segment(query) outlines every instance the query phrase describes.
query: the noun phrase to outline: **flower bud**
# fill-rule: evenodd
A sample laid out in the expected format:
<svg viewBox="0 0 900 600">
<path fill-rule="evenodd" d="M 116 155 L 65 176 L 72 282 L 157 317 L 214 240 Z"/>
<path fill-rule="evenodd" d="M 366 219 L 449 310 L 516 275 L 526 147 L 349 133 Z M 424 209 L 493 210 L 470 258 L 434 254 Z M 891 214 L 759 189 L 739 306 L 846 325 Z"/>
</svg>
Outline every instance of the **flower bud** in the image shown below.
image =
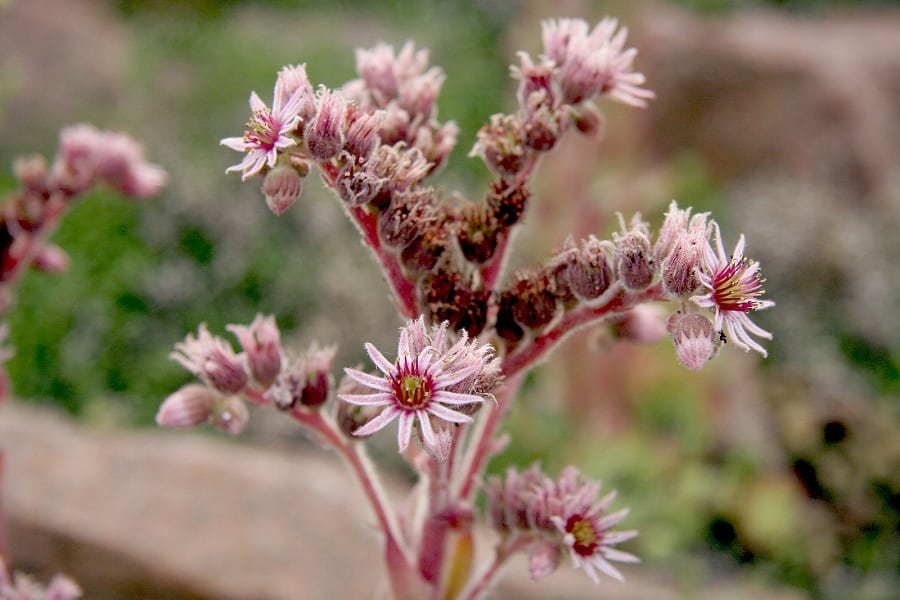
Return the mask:
<svg viewBox="0 0 900 600">
<path fill-rule="evenodd" d="M 638 232 L 632 232 L 617 239 L 614 260 L 618 277 L 626 289 L 635 292 L 643 291 L 651 285 L 654 275 L 654 262 L 650 248 L 649 242 L 643 234 Z"/>
<path fill-rule="evenodd" d="M 267 205 L 274 214 L 281 216 L 300 197 L 303 189 L 301 176 L 294 167 L 284 164 L 280 164 L 267 172 L 262 185 L 262 191 L 265 196 Z"/>
<path fill-rule="evenodd" d="M 307 148 L 312 156 L 319 160 L 328 160 L 336 156 L 341 150 L 344 144 L 344 138 L 343 131 L 346 102 L 341 92 L 322 88 L 318 100 L 318 109 L 316 114 L 305 133 Z"/>
<path fill-rule="evenodd" d="M 557 300 L 548 288 L 548 281 L 539 274 L 532 275 L 525 273 L 518 275 L 516 282 L 510 290 L 513 296 L 512 307 L 512 315 L 520 325 L 532 329 L 542 327 L 551 321 L 557 313 Z"/>
<path fill-rule="evenodd" d="M 410 245 L 421 232 L 435 223 L 437 216 L 435 208 L 436 200 L 435 191 L 431 188 L 420 189 L 413 191 L 399 193 L 394 195 L 387 209 L 381 212 L 378 219 L 378 230 L 379 238 L 386 244 L 395 248 L 405 248 Z"/>
<path fill-rule="evenodd" d="M 358 430 L 381 413 L 383 407 L 368 405 L 358 405 L 343 401 L 338 401 L 336 411 L 336 422 L 338 427 L 345 436 L 350 439 L 364 439 L 372 435 L 357 436 L 353 433 Z M 369 389 L 346 375 L 341 378 L 336 395 L 369 393 Z"/>
<path fill-rule="evenodd" d="M 241 358 L 236 355 L 230 345 L 220 338 L 212 336 L 208 331 L 205 324 L 200 324 L 197 338 L 190 334 L 186 337 L 184 342 L 175 345 L 175 351 L 170 356 L 195 375 L 204 379 L 216 389 L 224 394 L 232 394 L 240 392 L 247 385 L 248 377 Z"/>
<path fill-rule="evenodd" d="M 491 184 L 491 190 L 486 199 L 487 206 L 491 209 L 500 227 L 510 227 L 519 222 L 525 211 L 531 193 L 523 186 L 510 187 L 506 182 L 500 181 Z"/>
<path fill-rule="evenodd" d="M 59 273 L 68 270 L 71 262 L 68 255 L 63 249 L 55 245 L 45 243 L 41 245 L 36 253 L 32 265 L 38 270 L 49 273 Z"/>
<path fill-rule="evenodd" d="M 490 290 L 474 289 L 472 279 L 463 277 L 459 272 L 448 268 L 440 268 L 435 272 L 422 280 L 422 295 L 427 315 L 432 323 L 446 322 L 449 328 L 456 331 L 465 330 L 470 336 L 477 336 L 486 326 Z"/>
<path fill-rule="evenodd" d="M 506 179 L 511 179 L 525 167 L 526 151 L 523 142 L 524 134 L 520 117 L 513 115 L 496 114 L 491 116 L 490 125 L 484 125 L 477 133 L 478 140 L 469 155 L 481 157 L 490 170 L 500 177 Z"/>
<path fill-rule="evenodd" d="M 544 540 L 535 546 L 529 554 L 528 570 L 530 575 L 533 580 L 541 579 L 553 573 L 557 568 L 560 562 L 560 550 L 558 544 L 550 540 Z"/>
<path fill-rule="evenodd" d="M 669 319 L 669 325 L 674 326 L 673 337 L 677 357 L 684 366 L 691 370 L 699 370 L 714 356 L 720 345 L 719 337 L 711 321 L 705 316 L 696 313 L 682 316 L 673 323 L 673 319 Z"/>
<path fill-rule="evenodd" d="M 220 397 L 217 402 L 215 402 L 210 420 L 211 425 L 231 435 L 239 435 L 244 429 L 249 420 L 249 412 L 243 400 L 235 396 Z"/>
<path fill-rule="evenodd" d="M 246 355 L 251 374 L 255 380 L 264 387 L 270 386 L 281 370 L 281 357 L 280 334 L 273 315 L 264 318 L 261 314 L 257 314 L 250 326 L 234 325 L 229 325 L 225 327 L 238 338 Z"/>
<path fill-rule="evenodd" d="M 155 419 L 157 424 L 164 427 L 183 428 L 194 427 L 206 423 L 211 416 L 218 397 L 218 395 L 207 387 L 196 383 L 192 383 L 183 386 L 173 394 L 169 395 L 159 408 Z"/>
<path fill-rule="evenodd" d="M 344 147 L 349 153 L 358 158 L 367 158 L 379 143 L 379 137 L 378 132 L 385 114 L 381 111 L 373 113 L 368 113 L 361 110 L 356 104 L 348 103 L 345 116 L 347 133 Z"/>
<path fill-rule="evenodd" d="M 698 235 L 688 232 L 682 232 L 676 238 L 669 253 L 662 262 L 661 267 L 662 282 L 664 290 L 673 297 L 684 297 L 693 294 L 701 285 L 699 275 L 705 250 L 709 246 L 704 232 Z"/>
<path fill-rule="evenodd" d="M 38 154 L 25 157 L 18 157 L 14 159 L 13 166 L 13 170 L 16 177 L 20 182 L 22 187 L 33 192 L 41 193 L 46 191 L 48 183 L 48 165 L 46 159 Z"/>
<path fill-rule="evenodd" d="M 512 308 L 515 298 L 510 291 L 505 291 L 500 294 L 498 300 L 498 308 L 496 316 L 495 329 L 499 337 L 505 341 L 508 345 L 513 346 L 519 342 L 524 336 L 524 331 L 517 323 L 513 315 Z"/>
<path fill-rule="evenodd" d="M 587 102 L 573 107 L 570 113 L 572 121 L 578 131 L 598 141 L 602 140 L 605 130 L 604 117 L 597 106 L 591 102 Z"/>
<path fill-rule="evenodd" d="M 499 225 L 490 207 L 469 203 L 462 208 L 462 216 L 457 233 L 458 242 L 464 257 L 469 261 L 476 264 L 484 264 L 494 255 L 500 239 L 500 230 Z"/>
<path fill-rule="evenodd" d="M 437 265 L 448 245 L 449 234 L 447 228 L 432 223 L 420 233 L 407 247 L 402 250 L 400 258 L 402 263 L 406 268 L 415 273 L 424 273 L 433 270 Z"/>
<path fill-rule="evenodd" d="M 595 236 L 590 236 L 587 240 L 583 240 L 579 251 L 570 253 L 566 272 L 572 292 L 582 300 L 589 301 L 599 297 L 610 287 L 612 280 L 612 271 L 603 245 Z"/>
</svg>

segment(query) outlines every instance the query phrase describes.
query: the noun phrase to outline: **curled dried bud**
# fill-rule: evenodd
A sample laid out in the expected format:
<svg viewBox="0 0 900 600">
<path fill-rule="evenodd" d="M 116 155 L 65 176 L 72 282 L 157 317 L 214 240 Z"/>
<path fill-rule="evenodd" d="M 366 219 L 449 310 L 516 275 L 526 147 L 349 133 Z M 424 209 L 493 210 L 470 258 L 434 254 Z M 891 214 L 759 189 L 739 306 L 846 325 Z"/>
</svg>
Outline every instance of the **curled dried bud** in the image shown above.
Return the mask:
<svg viewBox="0 0 900 600">
<path fill-rule="evenodd" d="M 630 225 L 627 229 L 620 214 L 623 234 L 614 234 L 615 247 L 614 256 L 614 262 L 617 274 L 624 287 L 631 291 L 641 291 L 649 287 L 654 278 L 656 265 L 650 245 L 647 224 L 641 220 L 640 215 L 636 214 Z"/>
<path fill-rule="evenodd" d="M 437 201 L 435 190 L 431 188 L 417 188 L 417 189 L 395 194 L 391 200 L 390 205 L 379 215 L 378 224 L 378 230 L 379 238 L 386 244 L 395 248 L 407 248 L 422 231 L 434 225 L 437 218 L 437 212 L 435 208 Z"/>
<path fill-rule="evenodd" d="M 406 268 L 416 273 L 424 273 L 433 270 L 438 264 L 449 243 L 449 234 L 447 228 L 432 223 L 422 231 L 401 253 L 401 261 Z"/>
<path fill-rule="evenodd" d="M 586 102 L 571 109 L 570 113 L 572 121 L 578 131 L 593 138 L 598 141 L 602 139 L 605 131 L 604 118 L 598 107 L 591 102 Z"/>
<path fill-rule="evenodd" d="M 262 189 L 267 205 L 274 214 L 281 216 L 300 197 L 303 188 L 301 175 L 294 167 L 284 164 L 279 164 L 267 172 L 263 181 Z"/>
<path fill-rule="evenodd" d="M 612 271 L 603 244 L 595 236 L 591 236 L 582 242 L 580 251 L 569 253 L 566 273 L 573 293 L 582 300 L 590 301 L 599 297 L 608 289 L 612 281 Z"/>
<path fill-rule="evenodd" d="M 492 183 L 491 190 L 486 199 L 487 206 L 493 211 L 494 216 L 501 227 L 511 227 L 520 221 L 525 211 L 531 193 L 523 186 L 510 186 L 504 181 Z"/>
<path fill-rule="evenodd" d="M 502 178 L 511 179 L 524 168 L 526 157 L 522 124 L 519 116 L 500 114 L 491 115 L 490 124 L 482 127 L 477 134 L 478 140 L 469 155 L 481 157 L 490 170 Z"/>
<path fill-rule="evenodd" d="M 519 324 L 530 329 L 542 327 L 551 321 L 557 315 L 557 299 L 549 288 L 549 281 L 540 274 L 534 274 L 522 273 L 517 276 L 517 280 L 509 291 L 512 296 L 512 315 Z"/>
<path fill-rule="evenodd" d="M 684 366 L 691 370 L 699 370 L 714 356 L 720 346 L 720 339 L 712 323 L 707 317 L 696 313 L 682 316 L 678 318 L 670 318 L 668 325 L 673 328 L 673 339 L 677 357 Z"/>
<path fill-rule="evenodd" d="M 543 92 L 536 92 L 531 95 L 524 107 L 525 115 L 522 125 L 523 141 L 526 146 L 538 152 L 546 152 L 552 149 L 565 131 L 566 123 L 563 119 L 565 115 L 550 104 L 548 95 Z"/>
<path fill-rule="evenodd" d="M 164 427 L 183 428 L 195 427 L 206 423 L 212 414 L 218 395 L 207 387 L 196 383 L 192 383 L 183 386 L 173 394 L 169 395 L 159 408 L 155 419 L 157 424 Z"/>
<path fill-rule="evenodd" d="M 498 221 L 489 207 L 467 202 L 461 211 L 462 215 L 457 233 L 458 242 L 463 255 L 467 260 L 476 264 L 484 264 L 494 255 L 500 239 L 500 230 Z"/>
<path fill-rule="evenodd" d="M 500 338 L 504 340 L 507 344 L 513 346 L 519 342 L 524 336 L 524 331 L 517 323 L 513 315 L 512 307 L 516 299 L 511 292 L 507 291 L 501 293 L 497 301 L 498 308 L 496 316 L 495 330 Z"/>
<path fill-rule="evenodd" d="M 486 325 L 490 291 L 481 289 L 475 289 L 470 278 L 464 278 L 459 272 L 446 268 L 440 268 L 434 273 L 425 278 L 422 283 L 424 304 L 429 320 L 433 323 L 447 322 L 450 329 L 457 331 L 466 330 L 470 336 L 478 336 Z"/>
</svg>

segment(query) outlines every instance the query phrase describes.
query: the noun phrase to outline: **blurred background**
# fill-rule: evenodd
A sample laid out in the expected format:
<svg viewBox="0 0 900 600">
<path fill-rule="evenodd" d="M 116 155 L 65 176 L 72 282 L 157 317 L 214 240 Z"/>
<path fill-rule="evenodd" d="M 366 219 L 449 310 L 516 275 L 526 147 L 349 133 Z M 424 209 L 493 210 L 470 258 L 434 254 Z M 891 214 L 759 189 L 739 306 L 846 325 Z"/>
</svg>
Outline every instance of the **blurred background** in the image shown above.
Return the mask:
<svg viewBox="0 0 900 600">
<path fill-rule="evenodd" d="M 572 462 L 619 491 L 619 501 L 632 507 L 629 523 L 643 532 L 632 548 L 652 570 L 667 572 L 679 594 L 690 597 L 711 579 L 729 573 L 818 598 L 891 598 L 900 585 L 900 418 L 900 7 L 896 2 L 801 0 L 514 1 L 86 0 L 4 0 L 0 13 L 0 190 L 14 186 L 9 166 L 15 156 L 36 152 L 52 157 L 60 127 L 82 121 L 129 132 L 146 145 L 148 158 L 169 170 L 171 183 L 160 197 L 138 204 L 98 191 L 66 215 L 53 240 L 70 254 L 73 267 L 63 275 L 28 274 L 9 317 L 15 356 L 7 363 L 16 403 L 52 404 L 93 427 L 148 427 L 162 398 L 190 379 L 168 356 L 173 345 L 203 322 L 220 335 L 226 323 L 248 323 L 257 312 L 275 315 L 289 343 L 301 348 L 314 339 L 339 343 L 338 366 L 361 362 L 363 341 L 390 348 L 399 325 L 384 284 L 335 200 L 311 177 L 300 202 L 279 219 L 270 213 L 254 181 L 222 173 L 238 156 L 217 144 L 221 137 L 239 135 L 247 118 L 250 89 L 268 102 L 279 67 L 306 61 L 311 81 L 337 87 L 354 76 L 354 48 L 413 40 L 447 73 L 438 118 L 460 124 L 459 145 L 435 184 L 477 199 L 489 176 L 479 161 L 466 158 L 477 131 L 492 113 L 514 109 L 514 87 L 507 70 L 518 49 L 539 54 L 541 19 L 577 15 L 593 23 L 609 13 L 629 27 L 629 44 L 639 49 L 636 65 L 658 97 L 645 111 L 605 103 L 606 137 L 600 146 L 574 136 L 542 164 L 513 267 L 545 258 L 569 233 L 607 237 L 616 226 L 613 214 L 640 211 L 656 226 L 671 199 L 714 213 L 731 245 L 745 232 L 748 256 L 760 261 L 775 308 L 753 317 L 774 336 L 767 361 L 729 348 L 699 374 L 681 369 L 667 340 L 650 347 L 623 341 L 604 328 L 580 333 L 531 375 L 507 422 L 514 441 L 491 470 L 542 460 L 550 473 Z M 255 412 L 245 444 L 307 447 L 308 442 L 288 424 Z"/>
</svg>

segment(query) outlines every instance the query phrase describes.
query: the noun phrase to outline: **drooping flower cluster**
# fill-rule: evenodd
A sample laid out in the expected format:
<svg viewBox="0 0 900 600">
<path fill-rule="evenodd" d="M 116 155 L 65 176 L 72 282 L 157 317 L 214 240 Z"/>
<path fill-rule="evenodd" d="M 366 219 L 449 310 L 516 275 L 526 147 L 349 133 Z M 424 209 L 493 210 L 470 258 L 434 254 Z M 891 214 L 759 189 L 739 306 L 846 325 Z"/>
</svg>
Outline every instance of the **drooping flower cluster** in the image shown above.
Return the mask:
<svg viewBox="0 0 900 600">
<path fill-rule="evenodd" d="M 341 394 L 341 400 L 355 405 L 382 407 L 381 413 L 352 433 L 358 436 L 367 436 L 398 420 L 398 447 L 401 452 L 407 449 L 415 424 L 425 450 L 434 457 L 447 456 L 446 437 L 439 434 L 453 424 L 474 422 L 470 415 L 476 411 L 499 382 L 499 365 L 492 346 L 470 341 L 463 331 L 455 343 L 451 343 L 446 323 L 434 327 L 430 333 L 421 317 L 401 329 L 396 360 L 392 363 L 371 344 L 365 344 L 366 351 L 383 376 L 377 376 L 352 368 L 344 369 L 351 379 L 377 392 L 364 394 Z"/>
<path fill-rule="evenodd" d="M 197 336 L 189 333 L 183 342 L 177 343 L 171 357 L 204 382 L 186 384 L 163 402 L 156 416 L 156 422 L 162 426 L 185 428 L 208 424 L 231 434 L 239 434 L 248 422 L 249 412 L 242 396 L 257 404 L 270 404 L 286 412 L 299 406 L 317 410 L 330 396 L 334 385 L 330 367 L 336 350 L 332 347 L 323 349 L 314 344 L 298 357 L 285 352 L 281 346 L 280 333 L 273 317 L 257 315 L 250 325 L 227 325 L 241 344 L 242 352 L 236 352 L 227 341 L 210 333 L 203 323 L 199 328 Z"/>
<path fill-rule="evenodd" d="M 556 481 L 543 474 L 538 463 L 521 473 L 510 467 L 503 478 L 495 476 L 489 479 L 486 486 L 488 512 L 494 528 L 508 538 L 514 537 L 527 541 L 523 546 L 529 553 L 529 569 L 533 579 L 539 579 L 552 573 L 558 565 L 563 554 L 568 554 L 577 568 L 582 568 L 595 583 L 599 583 L 598 571 L 619 580 L 623 579 L 621 574 L 609 561 L 631 563 L 640 561 L 634 556 L 613 547 L 636 536 L 637 531 L 609 531 L 627 515 L 628 508 L 607 514 L 607 510 L 617 494 L 613 492 L 597 500 L 600 484 L 588 480 L 574 467 L 566 467 Z"/>
</svg>

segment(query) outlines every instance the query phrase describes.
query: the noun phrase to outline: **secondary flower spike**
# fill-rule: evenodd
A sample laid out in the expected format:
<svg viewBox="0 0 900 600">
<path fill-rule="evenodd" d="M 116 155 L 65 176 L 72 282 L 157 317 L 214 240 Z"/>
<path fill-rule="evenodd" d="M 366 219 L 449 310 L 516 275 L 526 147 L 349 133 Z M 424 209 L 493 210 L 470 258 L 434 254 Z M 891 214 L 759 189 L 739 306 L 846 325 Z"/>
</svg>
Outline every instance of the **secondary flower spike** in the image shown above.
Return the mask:
<svg viewBox="0 0 900 600">
<path fill-rule="evenodd" d="M 399 451 L 403 451 L 408 447 L 414 423 L 417 419 L 426 449 L 436 449 L 439 442 L 430 419 L 434 418 L 451 423 L 469 423 L 473 421 L 471 417 L 447 406 L 466 407 L 483 403 L 483 397 L 475 393 L 479 374 L 489 366 L 493 358 L 492 352 L 465 351 L 468 345 L 464 338 L 451 347 L 445 348 L 445 327 L 438 328 L 433 335 L 428 335 L 421 316 L 401 329 L 396 362 L 391 363 L 370 343 L 365 344 L 367 353 L 383 375 L 379 377 L 351 368 L 344 369 L 351 379 L 377 392 L 368 394 L 343 394 L 339 396 L 343 401 L 358 405 L 384 407 L 379 415 L 352 433 L 356 436 L 367 436 L 383 428 L 396 419 L 399 419 L 398 438 Z"/>
</svg>

